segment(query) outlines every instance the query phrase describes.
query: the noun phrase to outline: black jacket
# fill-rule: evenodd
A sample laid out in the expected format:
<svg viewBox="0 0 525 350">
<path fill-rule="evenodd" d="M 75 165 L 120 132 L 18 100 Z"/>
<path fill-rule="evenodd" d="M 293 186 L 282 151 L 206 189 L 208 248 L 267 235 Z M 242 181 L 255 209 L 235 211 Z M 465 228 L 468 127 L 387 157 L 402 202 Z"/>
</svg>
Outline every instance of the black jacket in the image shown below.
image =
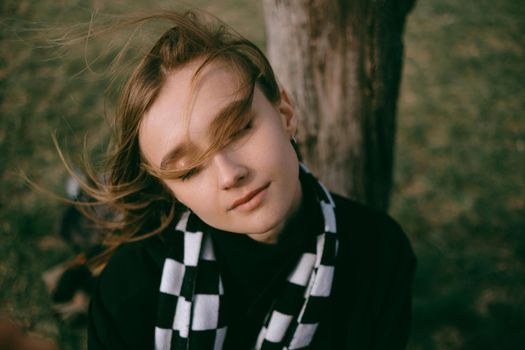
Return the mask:
<svg viewBox="0 0 525 350">
<path fill-rule="evenodd" d="M 330 302 L 314 338 L 311 349 L 325 350 L 330 349 L 405 349 L 410 332 L 411 316 L 411 287 L 416 265 L 416 259 L 408 239 L 398 224 L 386 215 L 338 195 L 332 193 L 335 203 L 339 248 Z M 212 236 L 223 275 L 225 292 L 229 299 L 228 315 L 232 316 L 223 350 L 236 350 L 249 349 L 276 292 L 300 252 L 298 242 L 304 240 L 305 231 L 314 231 L 320 216 L 307 190 L 300 212 L 277 245 L 268 245 L 251 240 L 247 236 L 215 231 Z M 162 235 L 124 245 L 114 255 L 101 275 L 92 299 L 89 316 L 88 350 L 109 349 L 152 349 L 158 291 L 163 262 L 168 249 L 166 241 Z"/>
</svg>

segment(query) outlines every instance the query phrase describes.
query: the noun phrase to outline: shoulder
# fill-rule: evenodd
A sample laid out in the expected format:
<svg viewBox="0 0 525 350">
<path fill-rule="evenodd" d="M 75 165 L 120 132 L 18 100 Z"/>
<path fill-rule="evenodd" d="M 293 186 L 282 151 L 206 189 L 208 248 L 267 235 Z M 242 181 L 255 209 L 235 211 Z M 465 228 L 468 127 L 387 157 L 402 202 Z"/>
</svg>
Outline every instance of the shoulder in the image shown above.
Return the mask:
<svg viewBox="0 0 525 350">
<path fill-rule="evenodd" d="M 93 310 L 97 310 L 107 318 L 116 323 L 123 322 L 127 325 L 127 319 L 130 314 L 146 312 L 151 313 L 150 309 L 155 302 L 158 292 L 162 267 L 167 248 L 159 236 L 155 236 L 142 240 L 124 244 L 115 251 L 100 275 L 94 289 L 91 303 Z"/>
<path fill-rule="evenodd" d="M 386 213 L 369 207 L 358 202 L 335 193 L 331 193 L 335 204 L 335 210 L 340 248 L 341 253 L 349 259 L 356 260 L 374 265 L 379 268 L 390 268 L 394 265 L 401 264 L 407 269 L 413 269 L 416 264 L 416 257 L 409 239 L 400 225 Z"/>
<path fill-rule="evenodd" d="M 148 348 L 152 341 L 153 334 L 152 332 L 155 315 L 162 265 L 167 248 L 159 237 L 155 236 L 141 241 L 124 244 L 116 250 L 98 279 L 93 292 L 91 302 L 89 314 L 88 341 L 92 348 L 133 349 Z M 95 344 L 105 344 L 99 346 Z"/>
<path fill-rule="evenodd" d="M 345 335 L 345 343 L 359 348 L 390 349 L 403 349 L 407 342 L 411 321 L 411 288 L 416 266 L 416 258 L 408 237 L 398 223 L 387 214 L 337 194 L 331 194 L 334 201 L 339 246 L 332 292 L 333 312 L 331 316 L 340 333 Z"/>
<path fill-rule="evenodd" d="M 125 243 L 117 249 L 109 260 L 99 278 L 98 285 L 98 292 L 105 303 L 116 307 L 121 303 L 139 293 L 143 290 L 159 286 L 154 286 L 159 278 L 167 248 L 159 236 L 155 236 L 146 239 L 130 243 Z"/>
</svg>

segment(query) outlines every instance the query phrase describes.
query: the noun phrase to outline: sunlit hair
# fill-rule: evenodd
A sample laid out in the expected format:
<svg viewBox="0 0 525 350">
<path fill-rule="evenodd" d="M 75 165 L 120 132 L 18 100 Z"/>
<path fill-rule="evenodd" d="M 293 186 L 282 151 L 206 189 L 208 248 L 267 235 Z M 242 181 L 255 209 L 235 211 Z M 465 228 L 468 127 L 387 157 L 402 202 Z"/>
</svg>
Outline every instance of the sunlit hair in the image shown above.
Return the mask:
<svg viewBox="0 0 525 350">
<path fill-rule="evenodd" d="M 195 71 L 193 82 L 198 80 L 205 67 L 215 62 L 227 65 L 239 78 L 239 87 L 228 109 L 221 111 L 211 125 L 210 133 L 212 137 L 209 149 L 199 150 L 194 147 L 186 150 L 192 160 L 187 168 L 201 164 L 228 143 L 236 132 L 243 127 L 249 117 L 255 86 L 259 87 L 269 101 L 274 104 L 280 101 L 279 88 L 270 65 L 265 56 L 254 44 L 215 19 L 204 21 L 195 13 L 164 12 L 160 15 L 144 17 L 134 23 L 158 19 L 171 20 L 171 28 L 164 32 L 134 70 L 120 93 L 113 124 L 114 132 L 104 178 L 92 173 L 88 174 L 93 185 L 82 184 L 83 189 L 99 204 L 109 204 L 115 212 L 114 220 L 105 224 L 113 239 L 110 243 L 115 246 L 125 241 L 141 239 L 162 232 L 177 216 L 183 207 L 162 182 L 162 179 L 179 177 L 189 169 L 160 169 L 149 164 L 141 154 L 139 146 L 139 127 L 144 116 L 155 102 L 169 75 L 191 62 L 199 62 L 200 66 Z"/>
</svg>

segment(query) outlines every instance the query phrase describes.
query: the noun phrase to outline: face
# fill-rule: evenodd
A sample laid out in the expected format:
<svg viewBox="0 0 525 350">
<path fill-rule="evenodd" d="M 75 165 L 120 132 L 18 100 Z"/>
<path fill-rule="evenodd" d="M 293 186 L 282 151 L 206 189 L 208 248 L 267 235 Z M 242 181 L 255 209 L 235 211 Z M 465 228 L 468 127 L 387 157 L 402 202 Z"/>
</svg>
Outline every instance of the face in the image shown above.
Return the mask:
<svg viewBox="0 0 525 350">
<path fill-rule="evenodd" d="M 291 137 L 295 134 L 297 119 L 287 96 L 283 91 L 281 101 L 276 105 L 270 103 L 260 89 L 256 87 L 251 108 L 252 120 L 227 146 L 217 152 L 205 163 L 185 179 L 163 180 L 176 198 L 209 225 L 222 230 L 248 235 L 254 239 L 270 243 L 275 241 L 286 223 L 299 209 L 302 197 L 297 156 L 290 142 Z M 233 101 L 239 85 L 239 79 L 227 65 L 218 62 L 210 64 L 202 71 L 192 88 L 192 78 L 199 62 L 193 62 L 170 74 L 158 97 L 142 120 L 139 132 L 139 143 L 144 158 L 153 166 L 160 167 L 167 155 L 175 148 L 188 140 L 202 149 L 206 149 L 209 144 L 208 132 L 211 123 L 218 112 Z M 186 162 L 183 157 L 167 167 L 181 167 Z"/>
</svg>

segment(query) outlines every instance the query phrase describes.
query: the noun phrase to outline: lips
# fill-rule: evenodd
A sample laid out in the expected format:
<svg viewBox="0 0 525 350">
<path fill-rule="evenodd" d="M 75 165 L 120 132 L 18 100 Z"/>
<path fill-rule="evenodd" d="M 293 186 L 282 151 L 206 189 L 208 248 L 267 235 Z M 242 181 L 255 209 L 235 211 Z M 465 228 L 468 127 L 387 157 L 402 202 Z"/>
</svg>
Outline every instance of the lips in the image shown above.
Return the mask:
<svg viewBox="0 0 525 350">
<path fill-rule="evenodd" d="M 269 182 L 261 187 L 236 200 L 230 208 L 229 210 L 236 209 L 234 208 L 245 203 L 248 202 L 260 192 L 266 189 L 270 184 Z"/>
</svg>

